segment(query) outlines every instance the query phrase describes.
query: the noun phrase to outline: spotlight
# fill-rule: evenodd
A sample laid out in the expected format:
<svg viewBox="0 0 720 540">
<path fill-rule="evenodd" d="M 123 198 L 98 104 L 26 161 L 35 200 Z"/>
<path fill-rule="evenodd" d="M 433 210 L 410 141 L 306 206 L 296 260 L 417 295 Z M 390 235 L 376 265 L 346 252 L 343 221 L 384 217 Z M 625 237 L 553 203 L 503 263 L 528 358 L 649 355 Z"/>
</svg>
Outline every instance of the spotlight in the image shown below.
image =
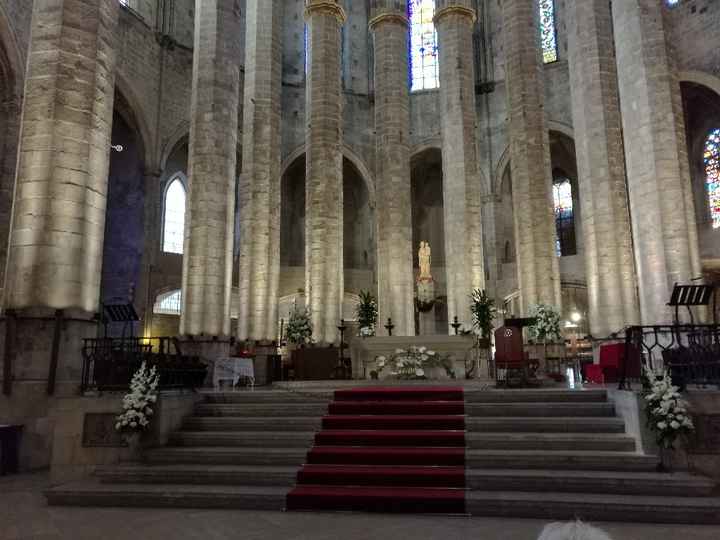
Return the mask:
<svg viewBox="0 0 720 540">
<path fill-rule="evenodd" d="M 116 145 L 111 145 L 111 148 L 117 152 L 119 152 L 117 153 L 123 152 L 124 148 L 122 145 L 118 144 Z"/>
<path fill-rule="evenodd" d="M 570 318 L 574 323 L 578 323 L 582 318 L 581 314 L 577 311 L 575 311 L 571 313 Z"/>
</svg>

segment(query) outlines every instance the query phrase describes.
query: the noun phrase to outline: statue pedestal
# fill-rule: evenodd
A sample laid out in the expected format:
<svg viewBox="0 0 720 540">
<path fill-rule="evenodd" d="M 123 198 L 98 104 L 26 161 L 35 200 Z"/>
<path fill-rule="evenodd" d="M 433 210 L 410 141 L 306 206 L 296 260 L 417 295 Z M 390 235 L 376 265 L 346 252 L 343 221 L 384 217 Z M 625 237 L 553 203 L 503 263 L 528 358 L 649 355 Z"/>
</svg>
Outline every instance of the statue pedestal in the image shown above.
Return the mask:
<svg viewBox="0 0 720 540">
<path fill-rule="evenodd" d="M 419 332 L 420 336 L 431 336 L 436 334 L 436 327 L 435 314 L 434 309 L 426 312 L 419 312 Z"/>
<path fill-rule="evenodd" d="M 406 349 L 412 346 L 424 346 L 442 355 L 450 355 L 453 361 L 456 378 L 462 380 L 465 376 L 465 363 L 466 359 L 470 362 L 474 357 L 474 338 L 470 336 L 426 335 L 424 336 L 383 336 L 354 340 L 351 346 L 352 370 L 354 379 L 369 379 L 371 370 L 375 369 L 375 358 L 381 355 L 388 356 L 393 354 L 396 349 Z"/>
</svg>

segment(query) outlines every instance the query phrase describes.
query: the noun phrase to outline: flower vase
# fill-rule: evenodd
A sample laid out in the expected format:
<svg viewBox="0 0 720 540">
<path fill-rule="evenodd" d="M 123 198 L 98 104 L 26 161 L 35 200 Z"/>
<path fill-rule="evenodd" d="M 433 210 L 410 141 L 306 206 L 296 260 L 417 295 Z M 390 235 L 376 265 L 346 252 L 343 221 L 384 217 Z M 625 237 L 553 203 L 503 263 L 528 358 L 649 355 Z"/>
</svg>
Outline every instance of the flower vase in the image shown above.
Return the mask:
<svg viewBox="0 0 720 540">
<path fill-rule="evenodd" d="M 132 457 L 135 458 L 139 457 L 140 447 L 140 443 L 141 433 L 137 431 L 134 431 L 123 434 L 123 439 L 126 443 Z"/>
<path fill-rule="evenodd" d="M 659 450 L 659 456 L 660 460 L 656 468 L 658 472 L 672 473 L 674 470 L 674 449 L 661 446 Z"/>
</svg>

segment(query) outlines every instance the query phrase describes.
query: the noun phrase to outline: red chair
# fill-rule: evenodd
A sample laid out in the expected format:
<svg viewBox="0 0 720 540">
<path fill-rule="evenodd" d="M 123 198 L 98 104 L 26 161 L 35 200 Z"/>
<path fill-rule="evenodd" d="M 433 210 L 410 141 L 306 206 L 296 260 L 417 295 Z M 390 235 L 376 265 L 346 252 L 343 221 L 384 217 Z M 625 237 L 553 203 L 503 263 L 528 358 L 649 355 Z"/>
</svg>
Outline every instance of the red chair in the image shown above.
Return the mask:
<svg viewBox="0 0 720 540">
<path fill-rule="evenodd" d="M 584 375 L 586 380 L 594 383 L 601 384 L 617 382 L 622 374 L 624 369 L 627 369 L 626 377 L 632 379 L 640 379 L 640 357 L 635 347 L 630 345 L 630 357 L 625 368 L 626 358 L 625 359 L 626 345 L 623 341 L 619 343 L 608 343 L 600 345 L 599 358 L 599 363 L 586 365 L 584 368 Z"/>
</svg>

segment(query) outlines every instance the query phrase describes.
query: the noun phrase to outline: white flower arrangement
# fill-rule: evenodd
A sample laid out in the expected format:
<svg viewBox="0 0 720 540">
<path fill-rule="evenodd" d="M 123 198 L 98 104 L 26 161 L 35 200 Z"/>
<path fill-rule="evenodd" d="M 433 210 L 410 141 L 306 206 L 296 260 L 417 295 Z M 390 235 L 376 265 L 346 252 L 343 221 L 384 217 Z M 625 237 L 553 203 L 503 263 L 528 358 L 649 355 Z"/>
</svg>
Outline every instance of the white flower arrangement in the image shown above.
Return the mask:
<svg viewBox="0 0 720 540">
<path fill-rule="evenodd" d="M 378 374 L 385 369 L 390 369 L 390 375 L 399 379 L 420 379 L 425 378 L 427 369 L 435 367 L 442 367 L 450 378 L 455 378 L 453 367 L 449 357 L 444 357 L 431 350 L 423 346 L 412 346 L 408 349 L 396 349 L 394 354 L 390 355 L 389 357 L 379 356 L 375 358 Z"/>
<path fill-rule="evenodd" d="M 155 366 L 148 370 L 144 361 L 140 368 L 133 376 L 130 386 L 130 390 L 123 398 L 123 412 L 116 417 L 115 430 L 122 432 L 139 432 L 148 428 L 150 420 L 154 413 L 153 407 L 157 400 L 157 389 L 159 381 L 159 376 Z"/>
<path fill-rule="evenodd" d="M 543 304 L 537 304 L 530 309 L 530 317 L 534 318 L 536 322 L 529 329 L 530 337 L 537 342 L 550 343 L 560 341 L 562 337 L 560 325 L 560 315 L 556 308 L 552 306 Z"/>
<path fill-rule="evenodd" d="M 646 379 L 651 388 L 645 396 L 647 424 L 656 433 L 657 443 L 661 448 L 672 449 L 677 438 L 682 435 L 687 435 L 695 429 L 687 409 L 687 402 L 680 397 L 677 386 L 672 385 L 672 380 L 666 368 L 659 374 L 646 365 L 644 370 Z"/>
</svg>

